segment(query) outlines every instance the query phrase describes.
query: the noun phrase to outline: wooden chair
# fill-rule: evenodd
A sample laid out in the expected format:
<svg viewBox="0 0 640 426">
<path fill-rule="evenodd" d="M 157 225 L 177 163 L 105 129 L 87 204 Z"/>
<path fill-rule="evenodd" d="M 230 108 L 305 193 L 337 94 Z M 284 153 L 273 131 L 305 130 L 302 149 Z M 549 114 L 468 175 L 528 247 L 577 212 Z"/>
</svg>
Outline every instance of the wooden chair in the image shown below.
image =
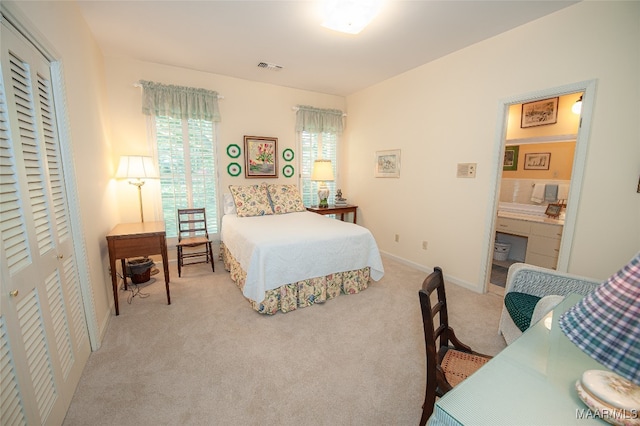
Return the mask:
<svg viewBox="0 0 640 426">
<path fill-rule="evenodd" d="M 207 263 L 211 262 L 212 271 L 215 272 L 212 250 L 212 243 L 208 235 L 206 220 L 206 213 L 204 208 L 195 208 L 193 209 L 178 209 L 178 241 L 177 245 L 178 275 L 181 276 L 182 267 L 188 265 L 200 263 Z M 184 259 L 196 259 L 197 257 L 201 260 L 191 261 L 184 263 Z M 203 250 L 196 250 L 196 247 L 204 246 Z"/>
<path fill-rule="evenodd" d="M 435 267 L 433 272 L 427 276 L 419 292 L 419 296 L 423 320 L 426 354 L 426 389 L 422 416 L 420 422 L 420 426 L 424 426 L 433 412 L 436 396 L 441 397 L 487 362 L 491 357 L 475 352 L 468 346 L 459 341 L 455 335 L 454 331 L 448 324 L 448 315 L 443 274 L 441 268 Z M 437 302 L 433 307 L 429 296 L 437 289 Z M 434 318 L 439 313 L 440 325 L 436 328 Z"/>
</svg>

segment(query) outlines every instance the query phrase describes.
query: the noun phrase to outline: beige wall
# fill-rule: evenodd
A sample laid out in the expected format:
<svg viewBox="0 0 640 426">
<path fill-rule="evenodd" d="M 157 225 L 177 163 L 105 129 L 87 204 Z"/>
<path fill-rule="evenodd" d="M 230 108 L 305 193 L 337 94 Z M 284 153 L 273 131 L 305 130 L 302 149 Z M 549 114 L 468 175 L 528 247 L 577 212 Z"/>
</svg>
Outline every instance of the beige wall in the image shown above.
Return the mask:
<svg viewBox="0 0 640 426">
<path fill-rule="evenodd" d="M 570 267 L 571 272 L 603 278 L 627 261 L 640 247 L 640 197 L 636 192 L 640 155 L 638 119 L 640 14 L 640 2 L 583 2 L 403 74 L 346 98 L 348 114 L 342 165 L 343 191 L 348 200 L 360 204 L 359 222 L 371 229 L 383 251 L 425 268 L 439 265 L 458 282 L 480 290 L 478 279 L 485 229 L 490 221 L 490 169 L 501 164 L 501 159 L 493 158 L 499 115 L 499 99 L 594 78 L 598 81 L 588 156 Z M 220 162 L 221 187 L 245 181 L 225 174 L 229 160 L 223 149 L 230 143 L 241 143 L 243 134 L 279 137 L 280 149 L 295 148 L 293 127 L 296 117 L 290 107 L 299 104 L 345 109 L 344 98 L 118 58 L 103 58 L 73 2 L 20 2 L 15 7 L 48 43 L 63 62 L 79 196 L 96 312 L 101 332 L 106 326 L 112 302 L 104 235 L 118 222 L 138 220 L 137 200 L 134 188 L 112 179 L 119 154 L 148 152 L 145 121 L 139 111 L 141 91 L 132 85 L 140 79 L 218 90 L 226 98 L 221 101 Z M 375 150 L 402 149 L 401 179 L 373 179 L 373 157 Z M 457 162 L 478 162 L 476 179 L 455 179 Z M 156 211 L 153 183 L 144 188 L 146 212 Z M 423 239 L 430 243 L 427 252 L 421 249 Z M 392 241 L 395 233 L 401 236 L 399 243 Z"/>
<path fill-rule="evenodd" d="M 498 107 L 501 100 L 555 87 L 595 79 L 597 83 L 592 125 L 569 271 L 597 278 L 605 278 L 627 262 L 640 248 L 640 194 L 635 193 L 640 166 L 639 106 L 638 102 L 640 67 L 640 2 L 582 2 L 556 13 L 464 49 L 354 94 L 348 97 L 348 146 L 344 149 L 351 176 L 342 188 L 347 197 L 360 205 L 359 221 L 373 231 L 382 251 L 427 269 L 439 265 L 455 281 L 481 291 L 482 253 L 487 251 L 485 236 L 493 215 L 491 174 L 502 162 L 495 155 L 502 117 Z M 374 151 L 388 149 L 402 149 L 401 177 L 397 179 L 375 179 L 372 172 Z M 456 179 L 456 163 L 473 162 L 478 163 L 476 179 Z M 421 250 L 422 241 L 428 241 L 428 251 Z M 400 242 L 394 242 L 394 234 L 400 234 Z"/>
<path fill-rule="evenodd" d="M 216 90 L 225 98 L 219 102 L 223 121 L 219 133 L 219 166 L 220 188 L 223 192 L 228 185 L 261 182 L 255 179 L 245 180 L 243 175 L 233 178 L 227 174 L 226 167 L 232 161 L 226 154 L 226 146 L 232 142 L 242 146 L 244 135 L 278 137 L 278 152 L 290 147 L 297 153 L 294 128 L 295 118 L 294 106 L 300 104 L 326 108 L 345 109 L 345 99 L 341 97 L 265 84 L 190 70 L 118 58 L 103 58 L 74 2 L 17 2 L 10 4 L 11 8 L 41 41 L 49 46 L 61 60 L 64 67 L 75 168 L 87 251 L 99 331 L 103 333 L 110 317 L 113 301 L 105 236 L 116 223 L 139 221 L 137 189 L 123 181 L 113 179 L 119 156 L 125 154 L 150 154 L 150 146 L 147 141 L 146 121 L 141 112 L 141 90 L 132 85 L 140 79 Z M 145 220 L 150 221 L 161 217 L 157 182 L 148 181 L 143 188 Z M 281 175 L 282 162 L 278 182 L 297 182 L 297 175 L 288 179 Z"/>
<path fill-rule="evenodd" d="M 575 149 L 575 142 L 559 142 L 555 143 L 541 143 L 525 144 L 519 145 L 518 152 L 518 166 L 516 171 L 506 170 L 502 172 L 502 178 L 521 179 L 541 179 L 570 180 L 572 171 Z M 549 170 L 532 170 L 524 168 L 526 154 L 532 153 L 550 153 Z"/>
<path fill-rule="evenodd" d="M 74 2 L 19 2 L 7 4 L 26 27 L 62 62 L 66 89 L 66 102 L 68 109 L 72 149 L 80 209 L 82 213 L 82 226 L 89 265 L 90 283 L 93 293 L 98 332 L 103 335 L 111 315 L 112 294 L 110 281 L 106 281 L 108 264 L 105 236 L 118 219 L 113 187 L 110 182 L 110 177 L 114 172 L 111 157 L 112 149 L 109 134 L 109 123 L 105 100 L 104 69 L 102 56 Z M 66 168 L 65 175 L 73 171 Z"/>
<path fill-rule="evenodd" d="M 297 105 L 310 105 L 321 108 L 345 109 L 346 100 L 342 97 L 294 89 L 180 68 L 115 57 L 105 57 L 109 110 L 112 118 L 113 150 L 111 158 L 115 167 L 120 155 L 131 154 L 150 155 L 152 147 L 147 138 L 146 116 L 141 113 L 141 103 L 142 89 L 133 86 L 135 82 L 142 80 L 214 90 L 224 97 L 219 103 L 222 119 L 219 127 L 218 170 L 221 192 L 227 192 L 229 184 L 257 184 L 263 179 L 244 179 L 244 152 L 243 135 L 278 137 L 278 179 L 268 179 L 269 183 L 297 183 L 298 167 L 291 178 L 282 177 L 282 168 L 285 163 L 280 155 L 285 148 L 293 149 L 297 159 L 298 150 L 296 146 L 295 129 L 296 113 L 291 109 Z M 115 181 L 120 201 L 119 222 L 139 222 L 139 211 L 136 189 L 124 181 Z M 149 181 L 143 189 L 145 220 L 161 220 L 159 187 L 157 182 Z M 243 148 L 243 156 L 232 160 L 226 153 L 226 147 L 230 144 L 236 144 Z M 243 168 L 240 177 L 230 177 L 227 172 L 227 165 L 232 162 L 239 162 Z"/>
</svg>

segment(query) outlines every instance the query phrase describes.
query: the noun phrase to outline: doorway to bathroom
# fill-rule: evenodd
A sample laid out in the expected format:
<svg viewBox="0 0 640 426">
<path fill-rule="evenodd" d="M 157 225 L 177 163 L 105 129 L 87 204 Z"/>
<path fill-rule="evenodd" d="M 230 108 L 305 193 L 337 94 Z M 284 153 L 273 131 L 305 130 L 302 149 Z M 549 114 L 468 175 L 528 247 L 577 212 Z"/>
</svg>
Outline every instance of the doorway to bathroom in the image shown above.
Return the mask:
<svg viewBox="0 0 640 426">
<path fill-rule="evenodd" d="M 595 92 L 595 81 L 588 81 L 503 100 L 501 104 L 503 114 L 501 130 L 494 153 L 494 189 L 486 236 L 486 266 L 481 277 L 485 283 L 485 290 L 503 294 L 509 266 L 516 262 L 524 262 L 562 271 L 566 271 L 568 267 L 586 155 L 593 100 Z M 559 216 L 549 217 L 548 205 L 559 206 Z M 577 100 L 581 100 L 581 111 L 576 114 L 573 110 Z"/>
</svg>

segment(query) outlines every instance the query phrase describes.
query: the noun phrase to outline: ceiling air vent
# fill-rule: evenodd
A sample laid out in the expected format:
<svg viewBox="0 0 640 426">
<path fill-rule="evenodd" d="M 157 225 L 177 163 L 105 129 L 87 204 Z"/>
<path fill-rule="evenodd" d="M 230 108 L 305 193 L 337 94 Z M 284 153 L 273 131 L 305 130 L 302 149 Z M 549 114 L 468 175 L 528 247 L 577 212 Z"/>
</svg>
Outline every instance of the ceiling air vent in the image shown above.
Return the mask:
<svg viewBox="0 0 640 426">
<path fill-rule="evenodd" d="M 265 68 L 263 69 L 278 71 L 284 68 L 283 67 L 283 66 L 271 63 L 264 62 L 260 62 L 257 66 L 260 68 Z"/>
</svg>

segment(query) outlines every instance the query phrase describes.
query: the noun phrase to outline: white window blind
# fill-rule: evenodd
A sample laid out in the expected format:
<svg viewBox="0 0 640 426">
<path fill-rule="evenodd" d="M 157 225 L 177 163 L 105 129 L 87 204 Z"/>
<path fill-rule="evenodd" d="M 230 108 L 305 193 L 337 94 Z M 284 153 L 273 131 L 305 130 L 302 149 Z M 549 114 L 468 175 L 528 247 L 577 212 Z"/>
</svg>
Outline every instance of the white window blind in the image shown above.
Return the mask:
<svg viewBox="0 0 640 426">
<path fill-rule="evenodd" d="M 318 182 L 311 181 L 311 175 L 313 168 L 313 164 L 316 159 L 322 159 L 331 160 L 333 168 L 334 176 L 336 179 L 332 182 L 326 182 L 330 190 L 330 194 L 328 200 L 330 205 L 334 203 L 337 185 L 337 160 L 338 134 L 331 132 L 315 133 L 303 131 L 300 132 L 301 154 L 301 162 L 300 166 L 301 174 L 301 189 L 303 200 L 305 206 L 318 205 L 318 199 L 317 195 L 318 187 Z"/>
<path fill-rule="evenodd" d="M 153 116 L 154 120 L 161 191 L 163 216 L 165 223 L 167 238 L 177 237 L 177 210 L 184 208 L 205 208 L 207 212 L 207 227 L 210 234 L 218 233 L 217 206 L 217 187 L 215 149 L 215 124 L 207 120 L 172 118 L 164 116 Z"/>
</svg>

